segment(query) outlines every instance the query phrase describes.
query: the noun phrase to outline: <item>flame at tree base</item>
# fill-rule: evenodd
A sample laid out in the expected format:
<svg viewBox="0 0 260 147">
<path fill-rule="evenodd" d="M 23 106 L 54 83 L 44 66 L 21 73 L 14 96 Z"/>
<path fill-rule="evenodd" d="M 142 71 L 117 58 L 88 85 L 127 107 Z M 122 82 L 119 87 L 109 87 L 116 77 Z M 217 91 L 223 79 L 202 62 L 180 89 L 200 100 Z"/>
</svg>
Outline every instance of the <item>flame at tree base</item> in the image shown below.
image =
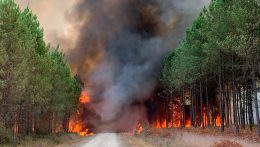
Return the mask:
<svg viewBox="0 0 260 147">
<path fill-rule="evenodd" d="M 69 132 L 76 133 L 77 133 L 81 136 L 93 136 L 94 134 L 95 133 L 89 132 L 89 129 L 85 128 L 85 125 L 80 121 L 79 116 L 80 116 L 82 112 L 80 108 L 82 106 L 85 104 L 87 104 L 91 102 L 87 92 L 86 90 L 82 90 L 81 95 L 79 99 L 80 105 L 79 103 L 78 108 L 76 112 L 72 117 L 72 119 L 70 119 L 69 124 Z"/>
<path fill-rule="evenodd" d="M 137 134 L 141 134 L 143 130 L 143 128 L 141 124 L 142 123 L 138 123 L 136 129 Z"/>
<path fill-rule="evenodd" d="M 81 136 L 93 136 L 94 134 L 95 133 L 91 133 L 90 134 L 89 129 L 85 129 L 81 126 L 83 126 L 83 124 L 79 122 L 75 122 L 71 120 L 69 123 L 69 132 L 76 133 L 77 133 Z"/>
<path fill-rule="evenodd" d="M 152 128 L 158 128 L 156 129 L 163 128 L 167 128 L 166 121 L 165 117 L 164 119 L 158 119 L 156 120 L 152 123 L 151 124 Z M 180 117 L 179 115 L 175 115 L 174 117 L 174 121 L 173 123 L 170 119 L 168 123 L 168 128 L 176 128 L 181 127 L 180 122 Z M 213 121 L 210 119 L 210 123 L 212 124 L 214 123 L 216 127 L 220 127 L 221 125 L 220 116 L 218 113 L 217 116 L 215 118 L 215 122 L 211 122 Z M 185 120 L 185 125 L 183 125 L 187 128 L 193 127 L 192 126 L 192 124 L 190 118 L 189 118 Z M 203 114 L 203 118 L 204 126 L 208 125 L 207 124 L 207 118 L 206 111 L 204 111 Z M 202 123 L 200 123 L 201 128 L 202 127 Z M 193 121 L 196 123 L 197 120 Z"/>
</svg>

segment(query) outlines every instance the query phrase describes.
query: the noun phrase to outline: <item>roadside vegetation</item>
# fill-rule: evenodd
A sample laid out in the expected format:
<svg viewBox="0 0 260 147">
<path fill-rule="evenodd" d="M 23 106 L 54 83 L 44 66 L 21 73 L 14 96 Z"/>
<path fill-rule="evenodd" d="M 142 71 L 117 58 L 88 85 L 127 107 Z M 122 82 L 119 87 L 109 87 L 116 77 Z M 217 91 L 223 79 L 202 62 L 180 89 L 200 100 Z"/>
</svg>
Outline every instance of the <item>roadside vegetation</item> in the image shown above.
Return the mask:
<svg viewBox="0 0 260 147">
<path fill-rule="evenodd" d="M 203 128 L 208 127 L 217 126 L 217 118 L 220 118 L 220 129 L 223 133 L 226 127 L 231 127 L 237 134 L 248 127 L 252 130 L 255 124 L 257 126 L 257 134 L 260 138 L 259 97 L 260 61 L 260 6 L 257 0 L 212 0 L 208 8 L 204 8 L 194 22 L 191 27 L 187 29 L 186 36 L 180 43 L 179 47 L 172 50 L 165 60 L 165 64 L 163 72 L 162 83 L 164 90 L 161 91 L 160 95 L 166 103 L 165 108 L 164 117 L 166 120 L 166 128 L 169 124 L 174 121 L 174 109 L 178 107 L 180 127 L 184 127 L 189 119 L 191 127 L 199 127 Z"/>
<path fill-rule="evenodd" d="M 7 143 L 18 143 L 19 138 L 34 134 L 49 134 L 68 131 L 69 119 L 71 112 L 75 110 L 81 90 L 80 84 L 78 82 L 71 74 L 70 68 L 65 58 L 63 53 L 59 51 L 59 47 L 55 48 L 51 48 L 50 44 L 45 43 L 44 38 L 43 31 L 36 17 L 29 8 L 22 10 L 20 10 L 13 0 L 0 0 L 0 144 Z"/>
</svg>

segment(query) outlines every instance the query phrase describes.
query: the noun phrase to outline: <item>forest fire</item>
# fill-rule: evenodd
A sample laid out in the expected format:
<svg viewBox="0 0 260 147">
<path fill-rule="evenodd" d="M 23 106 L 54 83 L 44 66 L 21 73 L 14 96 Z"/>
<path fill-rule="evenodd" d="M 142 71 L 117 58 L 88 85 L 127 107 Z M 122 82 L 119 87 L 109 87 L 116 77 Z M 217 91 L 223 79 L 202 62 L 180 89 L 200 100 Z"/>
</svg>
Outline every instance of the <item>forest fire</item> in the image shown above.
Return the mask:
<svg viewBox="0 0 260 147">
<path fill-rule="evenodd" d="M 141 134 L 143 130 L 143 128 L 141 124 L 142 123 L 138 123 L 136 128 L 137 134 Z"/>
<path fill-rule="evenodd" d="M 180 117 L 179 113 L 175 112 L 174 111 L 173 122 L 171 121 L 173 120 L 169 120 L 168 123 L 168 128 L 174 128 L 172 127 L 176 128 L 181 127 L 180 118 Z M 151 123 L 152 128 L 156 128 L 158 129 L 163 128 L 167 128 L 166 119 L 167 118 L 159 118 L 157 119 Z M 214 121 L 213 123 L 210 117 L 210 122 L 211 124 L 215 124 L 215 126 L 220 127 L 221 125 L 220 119 L 220 115 L 218 113 L 215 119 L 215 123 Z M 185 116 L 186 120 L 182 120 L 185 121 L 185 125 L 183 125 L 187 128 L 190 128 L 192 125 L 192 123 L 189 115 L 187 115 Z M 206 110 L 205 108 L 203 112 L 203 116 L 204 126 L 208 125 L 207 124 L 207 115 L 205 110 Z M 199 121 L 200 117 L 196 117 L 195 123 L 197 121 Z M 202 127 L 202 122 L 201 124 L 198 125 Z"/>
<path fill-rule="evenodd" d="M 81 115 L 82 111 L 80 111 L 81 104 L 87 104 L 91 102 L 87 92 L 86 90 L 82 90 L 81 95 L 79 99 L 80 104 L 79 104 L 77 112 L 73 115 L 77 115 L 75 116 L 73 116 L 71 120 L 70 118 L 69 125 L 69 132 L 77 133 L 81 136 L 91 136 L 95 134 L 91 132 L 89 132 L 89 129 L 85 128 L 84 127 L 83 121 L 82 123 L 79 119 L 76 118 Z"/>
<path fill-rule="evenodd" d="M 70 121 L 69 124 L 70 122 L 69 127 L 69 132 L 77 133 L 81 136 L 90 136 L 94 135 L 94 133 L 90 133 L 89 130 L 90 129 L 85 129 L 83 128 L 83 124 L 81 122 L 77 121 L 76 122 Z"/>
<path fill-rule="evenodd" d="M 86 91 L 84 90 L 82 91 L 79 101 L 80 99 L 80 103 L 85 103 L 83 104 L 87 103 L 90 103 L 90 99 Z"/>
</svg>

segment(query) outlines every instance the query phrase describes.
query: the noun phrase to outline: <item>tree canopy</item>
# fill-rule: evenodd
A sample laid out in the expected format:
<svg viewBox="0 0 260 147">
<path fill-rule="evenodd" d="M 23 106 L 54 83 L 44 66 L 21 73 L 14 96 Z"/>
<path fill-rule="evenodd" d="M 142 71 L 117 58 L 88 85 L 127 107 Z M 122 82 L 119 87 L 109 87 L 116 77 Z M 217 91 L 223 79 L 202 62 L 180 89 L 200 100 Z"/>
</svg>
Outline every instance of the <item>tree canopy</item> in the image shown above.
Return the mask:
<svg viewBox="0 0 260 147">
<path fill-rule="evenodd" d="M 246 108 L 255 106 L 256 117 L 258 126 L 260 125 L 259 119 L 257 94 L 258 89 L 256 84 L 260 77 L 260 60 L 259 56 L 260 50 L 260 6 L 257 1 L 237 0 L 212 0 L 208 8 L 203 8 L 199 15 L 193 23 L 191 27 L 187 29 L 185 38 L 180 43 L 179 47 L 172 50 L 170 54 L 166 57 L 163 73 L 163 81 L 167 88 L 179 89 L 182 87 L 190 87 L 190 85 L 208 83 L 214 90 L 209 92 L 217 91 L 217 95 L 215 95 L 219 102 L 219 106 L 218 110 L 220 114 L 222 123 L 222 129 L 224 132 L 224 121 L 228 121 L 224 118 L 230 117 L 224 111 L 232 108 L 227 108 L 229 103 L 232 101 L 233 117 L 243 128 L 243 122 L 245 118 L 239 118 L 248 113 L 253 113 L 252 110 L 246 110 Z M 203 86 L 201 91 L 197 89 L 197 92 L 202 91 L 200 95 L 201 107 L 205 107 L 206 96 L 208 91 Z M 249 95 L 249 91 L 253 93 L 248 100 L 246 94 Z M 238 132 L 238 124 L 235 125 Z M 260 127 L 259 128 L 259 137 L 260 135 Z M 240 114 L 235 114 L 239 112 Z"/>
<path fill-rule="evenodd" d="M 71 74 L 70 68 L 65 58 L 64 53 L 60 52 L 59 49 L 52 49 L 49 44 L 45 43 L 43 29 L 41 28 L 36 16 L 27 8 L 21 11 L 13 0 L 0 0 L 0 124 L 6 128 L 14 131 L 15 134 L 20 133 L 24 134 L 37 133 L 49 133 L 57 131 L 58 121 L 64 121 L 64 116 L 73 111 L 77 104 L 81 89 L 80 85 Z M 44 118 L 49 115 L 48 119 Z M 4 139 L 0 139 L 0 143 Z"/>
</svg>

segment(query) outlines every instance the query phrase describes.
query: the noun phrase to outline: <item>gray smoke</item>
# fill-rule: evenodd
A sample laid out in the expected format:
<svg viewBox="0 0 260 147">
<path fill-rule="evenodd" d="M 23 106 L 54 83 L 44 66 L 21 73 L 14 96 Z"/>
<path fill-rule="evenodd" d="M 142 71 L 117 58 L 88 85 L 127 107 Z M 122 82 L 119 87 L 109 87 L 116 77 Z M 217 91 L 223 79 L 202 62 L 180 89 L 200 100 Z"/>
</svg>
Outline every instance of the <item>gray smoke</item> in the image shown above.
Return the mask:
<svg viewBox="0 0 260 147">
<path fill-rule="evenodd" d="M 124 127 L 131 128 L 143 115 L 143 109 L 131 111 L 134 103 L 140 103 L 146 100 L 154 89 L 157 83 L 162 66 L 163 59 L 169 50 L 177 46 L 178 42 L 183 36 L 185 32 L 185 28 L 190 25 L 195 16 L 198 14 L 203 5 L 207 4 L 208 0 L 141 0 L 80 0 L 75 6 L 73 10 L 67 14 L 70 22 L 78 31 L 76 46 L 67 54 L 74 71 L 78 73 L 85 82 L 95 107 L 96 112 L 100 115 L 103 122 L 125 122 L 125 116 L 129 119 L 136 120 Z M 121 124 L 114 123 L 116 126 Z"/>
</svg>

